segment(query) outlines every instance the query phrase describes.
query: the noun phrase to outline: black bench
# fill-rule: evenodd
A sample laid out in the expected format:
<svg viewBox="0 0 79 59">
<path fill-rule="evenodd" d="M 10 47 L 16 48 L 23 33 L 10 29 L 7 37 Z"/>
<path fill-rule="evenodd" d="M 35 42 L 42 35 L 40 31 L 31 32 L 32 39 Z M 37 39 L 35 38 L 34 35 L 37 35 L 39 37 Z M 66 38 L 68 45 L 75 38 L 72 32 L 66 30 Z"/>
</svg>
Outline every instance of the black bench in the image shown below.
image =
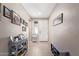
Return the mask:
<svg viewBox="0 0 79 59">
<path fill-rule="evenodd" d="M 54 56 L 70 56 L 70 53 L 68 52 L 60 52 L 55 48 L 53 44 L 51 44 L 51 51 Z"/>
</svg>

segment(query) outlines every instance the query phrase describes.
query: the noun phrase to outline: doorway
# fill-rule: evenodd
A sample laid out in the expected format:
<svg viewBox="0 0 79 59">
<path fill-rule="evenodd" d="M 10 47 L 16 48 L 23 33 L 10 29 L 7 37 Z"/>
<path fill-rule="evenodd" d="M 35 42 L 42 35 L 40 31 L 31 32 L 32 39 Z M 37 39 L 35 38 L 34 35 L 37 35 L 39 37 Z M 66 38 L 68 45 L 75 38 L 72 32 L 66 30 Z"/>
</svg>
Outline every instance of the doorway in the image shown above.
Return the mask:
<svg viewBox="0 0 79 59">
<path fill-rule="evenodd" d="M 37 42 L 38 40 L 38 42 L 42 41 L 42 42 L 46 41 L 47 43 L 48 39 L 48 19 L 33 19 L 32 22 L 32 33 L 31 38 L 32 36 L 31 40 Z"/>
</svg>

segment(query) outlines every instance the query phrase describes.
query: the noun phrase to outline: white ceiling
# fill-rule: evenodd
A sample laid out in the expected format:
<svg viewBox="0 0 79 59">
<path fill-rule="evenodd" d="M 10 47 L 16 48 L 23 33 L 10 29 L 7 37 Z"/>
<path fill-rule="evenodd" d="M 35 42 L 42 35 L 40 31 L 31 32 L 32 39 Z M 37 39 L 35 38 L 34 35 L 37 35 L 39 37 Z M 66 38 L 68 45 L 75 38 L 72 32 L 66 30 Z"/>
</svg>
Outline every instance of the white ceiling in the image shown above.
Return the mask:
<svg viewBox="0 0 79 59">
<path fill-rule="evenodd" d="M 51 14 L 56 4 L 54 3 L 24 3 L 22 4 L 32 19 L 33 18 L 48 18 Z"/>
</svg>

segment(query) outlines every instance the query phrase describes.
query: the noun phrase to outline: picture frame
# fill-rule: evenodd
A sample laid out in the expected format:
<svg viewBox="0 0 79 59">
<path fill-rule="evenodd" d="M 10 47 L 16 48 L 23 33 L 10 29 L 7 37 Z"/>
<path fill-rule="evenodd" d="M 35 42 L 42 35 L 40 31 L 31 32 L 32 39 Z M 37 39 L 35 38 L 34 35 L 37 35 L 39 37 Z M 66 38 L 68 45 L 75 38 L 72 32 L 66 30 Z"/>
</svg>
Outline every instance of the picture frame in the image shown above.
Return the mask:
<svg viewBox="0 0 79 59">
<path fill-rule="evenodd" d="M 22 26 L 22 31 L 26 31 L 26 27 L 24 26 Z"/>
<path fill-rule="evenodd" d="M 62 13 L 56 17 L 53 21 L 53 26 L 59 25 L 59 24 L 63 23 L 63 13 Z"/>
<path fill-rule="evenodd" d="M 23 25 L 28 26 L 28 23 L 26 22 L 23 23 L 25 24 Z"/>
<path fill-rule="evenodd" d="M 28 26 L 28 25 L 27 21 L 26 23 L 24 19 L 23 21 L 23 25 Z"/>
<path fill-rule="evenodd" d="M 24 19 L 23 22 L 23 26 L 25 22 L 25 21 Z"/>
<path fill-rule="evenodd" d="M 11 10 L 5 6 L 3 6 L 3 16 L 8 18 L 11 19 Z"/>
<path fill-rule="evenodd" d="M 29 23 L 25 22 L 26 21 L 21 18 L 20 20 L 20 24 L 21 23 L 26 26 L 28 26 L 28 24 Z"/>
<path fill-rule="evenodd" d="M 12 21 L 11 21 L 13 24 L 20 25 L 21 23 L 20 19 L 21 21 L 21 19 L 19 15 L 15 12 L 13 10 L 11 11 L 12 13 Z"/>
<path fill-rule="evenodd" d="M 20 23 L 23 24 L 23 20 L 24 19 L 20 18 Z"/>
</svg>

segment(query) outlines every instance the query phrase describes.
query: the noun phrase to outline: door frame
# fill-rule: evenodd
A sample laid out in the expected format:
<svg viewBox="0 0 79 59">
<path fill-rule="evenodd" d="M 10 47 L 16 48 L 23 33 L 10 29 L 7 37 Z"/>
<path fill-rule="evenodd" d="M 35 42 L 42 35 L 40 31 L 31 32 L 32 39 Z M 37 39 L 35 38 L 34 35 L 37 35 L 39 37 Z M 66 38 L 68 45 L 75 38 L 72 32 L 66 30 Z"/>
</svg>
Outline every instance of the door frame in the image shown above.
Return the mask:
<svg viewBox="0 0 79 59">
<path fill-rule="evenodd" d="M 45 19 L 43 20 L 48 20 L 48 35 L 47 33 L 48 37 L 48 41 L 38 41 L 41 42 L 48 42 L 49 40 L 49 18 L 31 18 L 31 26 L 30 37 L 31 39 L 30 40 L 32 41 L 32 21 L 37 19 L 40 20 Z"/>
</svg>

